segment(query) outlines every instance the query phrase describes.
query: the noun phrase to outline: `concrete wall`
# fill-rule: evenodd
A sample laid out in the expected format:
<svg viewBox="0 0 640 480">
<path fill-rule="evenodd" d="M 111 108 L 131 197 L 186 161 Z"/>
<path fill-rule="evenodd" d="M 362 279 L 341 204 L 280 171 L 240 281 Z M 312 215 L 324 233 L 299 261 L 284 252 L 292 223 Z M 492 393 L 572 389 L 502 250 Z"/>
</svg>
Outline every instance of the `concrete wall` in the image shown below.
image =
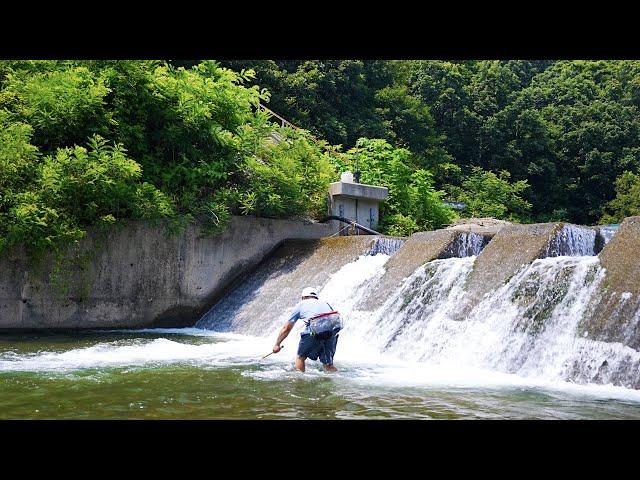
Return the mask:
<svg viewBox="0 0 640 480">
<path fill-rule="evenodd" d="M 349 196 L 355 198 L 365 198 L 380 201 L 384 201 L 388 199 L 388 189 L 385 187 L 349 182 L 339 181 L 341 182 L 335 182 L 330 184 L 329 191 L 330 196 L 338 196 L 336 195 Z"/>
<path fill-rule="evenodd" d="M 330 184 L 329 194 L 330 200 L 330 211 L 332 215 L 345 217 L 371 229 L 376 230 L 379 222 L 379 203 L 388 199 L 388 189 L 384 187 L 348 182 L 335 182 Z M 342 235 L 347 235 L 345 231 Z"/>
<path fill-rule="evenodd" d="M 0 259 L 0 329 L 59 328 L 133 328 L 157 326 L 191 326 L 207 311 L 229 283 L 247 270 L 255 266 L 280 243 L 286 239 L 313 239 L 328 236 L 335 232 L 331 224 L 305 224 L 301 222 L 247 217 L 233 217 L 230 230 L 220 236 L 201 238 L 199 228 L 193 225 L 177 236 L 168 237 L 163 225 L 153 226 L 145 222 L 132 222 L 123 227 L 112 229 L 103 238 L 93 232 L 81 243 L 79 251 L 90 252 L 85 265 L 71 267 L 70 286 L 67 292 L 50 281 L 54 262 L 49 258 L 37 266 L 30 266 L 22 252 L 14 252 Z"/>
<path fill-rule="evenodd" d="M 291 309 L 299 301 L 302 289 L 309 286 L 322 290 L 333 275 L 342 267 L 370 251 L 378 236 L 361 235 L 345 237 L 338 236 L 316 240 L 287 240 L 279 247 L 249 275 L 243 276 L 201 320 L 199 326 L 231 331 L 244 334 L 259 335 L 271 328 L 274 318 Z"/>
<path fill-rule="evenodd" d="M 467 280 L 465 287 L 470 293 L 474 301 L 479 300 L 486 293 L 503 285 L 524 266 L 539 258 L 546 256 L 547 248 L 550 240 L 555 236 L 562 226 L 562 223 L 542 223 L 525 225 L 516 224 L 508 225 L 500 229 L 476 259 L 473 269 Z"/>
<path fill-rule="evenodd" d="M 625 219 L 616 233 L 599 254 L 601 264 L 606 270 L 602 293 L 592 311 L 581 324 L 581 332 L 587 333 L 590 338 L 611 342 L 619 342 L 640 351 L 640 216 L 633 216 Z"/>
<path fill-rule="evenodd" d="M 491 241 L 478 257 L 465 285 L 470 294 L 469 298 L 474 302 L 490 291 L 501 287 L 515 274 L 522 268 L 537 259 L 549 256 L 566 255 L 586 255 L 595 254 L 593 243 L 595 233 L 593 228 L 561 222 L 550 223 L 528 224 L 511 224 L 500 228 Z"/>
</svg>

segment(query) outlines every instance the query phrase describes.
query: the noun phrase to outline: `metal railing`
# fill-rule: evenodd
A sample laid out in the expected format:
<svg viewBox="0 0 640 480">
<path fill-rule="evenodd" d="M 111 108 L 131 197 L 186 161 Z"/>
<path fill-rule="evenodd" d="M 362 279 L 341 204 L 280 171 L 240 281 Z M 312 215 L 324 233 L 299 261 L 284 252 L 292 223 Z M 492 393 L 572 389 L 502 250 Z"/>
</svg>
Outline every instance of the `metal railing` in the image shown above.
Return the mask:
<svg viewBox="0 0 640 480">
<path fill-rule="evenodd" d="M 286 126 L 294 129 L 301 130 L 303 130 L 299 127 L 298 127 L 285 119 L 265 106 L 259 103 L 258 108 L 259 110 L 263 110 L 270 114 L 272 116 L 278 119 L 280 122 L 281 127 L 285 127 Z"/>
<path fill-rule="evenodd" d="M 274 112 L 270 109 L 260 103 L 258 105 L 258 110 L 262 110 L 265 111 L 273 117 L 275 117 L 279 122 L 281 127 L 288 127 L 293 129 L 306 131 L 306 130 L 293 124 L 278 114 Z M 308 132 L 310 137 L 316 142 L 319 140 L 315 136 Z"/>
</svg>

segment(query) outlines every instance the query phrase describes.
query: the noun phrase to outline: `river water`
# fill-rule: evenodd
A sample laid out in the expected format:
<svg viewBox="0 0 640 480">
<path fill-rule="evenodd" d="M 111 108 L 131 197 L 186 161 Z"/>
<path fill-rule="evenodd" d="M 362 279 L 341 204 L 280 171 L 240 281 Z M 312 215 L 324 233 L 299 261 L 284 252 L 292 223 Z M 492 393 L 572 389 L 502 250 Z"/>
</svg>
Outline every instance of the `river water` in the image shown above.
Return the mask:
<svg viewBox="0 0 640 480">
<path fill-rule="evenodd" d="M 0 419 L 138 419 L 256 419 L 301 418 L 349 419 L 370 418 L 460 419 L 640 419 L 640 392 L 619 387 L 541 381 L 485 370 L 445 370 L 423 363 L 392 360 L 360 361 L 338 346 L 335 362 L 341 371 L 333 375 L 322 373 L 317 362 L 309 362 L 306 374 L 294 371 L 292 363 L 297 338 L 287 338 L 283 352 L 261 360 L 260 356 L 271 349 L 271 339 L 193 329 L 59 334 L 13 335 L 0 337 Z"/>
<path fill-rule="evenodd" d="M 290 313 L 301 286 L 311 278 L 320 278 L 328 263 L 323 256 L 303 261 L 276 258 L 234 289 L 192 328 L 104 331 L 74 333 L 0 334 L 0 419 L 138 419 L 266 419 L 287 418 L 340 419 L 385 418 L 446 419 L 640 419 L 640 391 L 631 387 L 638 384 L 640 353 L 624 345 L 590 340 L 578 329 L 602 283 L 603 271 L 591 245 L 593 238 L 567 234 L 567 241 L 554 243 L 554 256 L 537 260 L 523 268 L 499 288 L 465 310 L 465 281 L 483 244 L 469 240 L 460 250 L 461 257 L 436 260 L 421 266 L 385 297 L 383 306 L 367 312 L 365 299 L 386 271 L 384 266 L 400 245 L 383 245 L 327 274 L 319 294 L 341 312 L 346 326 L 340 334 L 335 361 L 339 373 L 324 374 L 319 363 L 309 361 L 304 375 L 293 368 L 301 321 L 292 331 L 281 352 L 262 359 L 271 349 L 277 332 Z"/>
</svg>

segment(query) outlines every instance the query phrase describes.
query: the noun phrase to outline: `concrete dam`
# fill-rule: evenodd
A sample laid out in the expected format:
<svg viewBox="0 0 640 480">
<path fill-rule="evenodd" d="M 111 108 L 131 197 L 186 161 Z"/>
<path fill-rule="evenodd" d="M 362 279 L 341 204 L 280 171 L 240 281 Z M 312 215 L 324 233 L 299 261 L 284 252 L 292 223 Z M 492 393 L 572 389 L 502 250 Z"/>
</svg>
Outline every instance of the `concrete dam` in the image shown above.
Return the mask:
<svg viewBox="0 0 640 480">
<path fill-rule="evenodd" d="M 196 323 L 197 328 L 262 337 L 273 337 L 288 316 L 304 285 L 317 286 L 322 297 L 341 311 L 346 319 L 342 347 L 363 356 L 385 354 L 403 361 L 421 362 L 439 368 L 478 368 L 553 381 L 613 385 L 640 390 L 640 262 L 636 256 L 640 248 L 640 217 L 628 217 L 614 234 L 590 227 L 561 223 L 510 225 L 488 233 L 451 229 L 423 232 L 401 239 L 373 236 L 346 237 L 285 241 L 258 268 L 243 277 Z"/>
<path fill-rule="evenodd" d="M 90 262 L 75 272 L 65 297 L 55 292 L 50 280 L 50 263 L 35 269 L 18 254 L 0 259 L 3 275 L 0 284 L 0 328 L 5 330 L 194 327 L 199 331 L 257 338 L 269 342 L 289 315 L 303 287 L 312 286 L 344 316 L 340 352 L 361 362 L 381 356 L 444 370 L 478 369 L 516 375 L 523 378 L 640 389 L 640 261 L 640 217 L 628 217 L 616 231 L 561 223 L 523 225 L 511 224 L 487 230 L 461 226 L 395 238 L 375 235 L 337 236 L 334 225 L 235 217 L 230 231 L 220 237 L 199 237 L 196 226 L 168 239 L 161 228 L 137 223 L 109 233 L 103 248 L 97 248 Z M 89 237 L 83 248 L 90 250 L 95 240 Z"/>
</svg>

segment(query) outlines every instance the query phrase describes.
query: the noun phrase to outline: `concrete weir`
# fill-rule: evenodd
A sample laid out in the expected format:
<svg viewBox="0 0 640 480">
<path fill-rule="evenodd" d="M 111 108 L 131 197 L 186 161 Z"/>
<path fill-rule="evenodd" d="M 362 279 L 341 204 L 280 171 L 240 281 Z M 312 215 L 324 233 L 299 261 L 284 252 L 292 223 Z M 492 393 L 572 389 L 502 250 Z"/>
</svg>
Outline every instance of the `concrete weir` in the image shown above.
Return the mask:
<svg viewBox="0 0 640 480">
<path fill-rule="evenodd" d="M 256 268 L 244 275 L 226 290 L 226 294 L 197 322 L 197 327 L 247 334 L 259 335 L 275 319 L 298 302 L 303 288 L 310 286 L 321 290 L 333 275 L 343 266 L 356 260 L 360 256 L 368 253 L 379 237 L 375 236 L 341 236 L 314 240 L 287 240 Z"/>
<path fill-rule="evenodd" d="M 614 237 L 607 243 L 599 254 L 600 262 L 605 269 L 605 278 L 602 292 L 593 308 L 592 314 L 582 322 L 581 328 L 590 338 L 610 342 L 619 342 L 640 351 L 640 216 L 634 216 L 625 218 Z"/>
<path fill-rule="evenodd" d="M 477 234 L 459 230 L 449 229 L 442 229 L 428 232 L 420 232 L 412 234 L 401 248 L 391 257 L 385 266 L 386 272 L 375 287 L 363 300 L 358 308 L 370 311 L 382 305 L 390 292 L 394 291 L 406 277 L 410 276 L 418 267 L 432 260 L 463 256 L 476 255 L 492 237 L 493 233 Z"/>
<path fill-rule="evenodd" d="M 473 304 L 485 294 L 504 285 L 515 274 L 525 266 L 531 264 L 534 260 L 551 256 L 568 255 L 595 255 L 595 230 L 585 227 L 558 222 L 521 225 L 515 224 L 506 226 L 499 231 L 482 251 L 476 260 L 465 286 L 470 294 L 470 300 Z"/>
<path fill-rule="evenodd" d="M 26 258 L 17 251 L 0 259 L 0 329 L 74 328 L 136 328 L 156 326 L 192 326 L 221 294 L 226 286 L 241 274 L 254 267 L 287 238 L 315 239 L 328 236 L 335 232 L 331 225 L 250 217 L 233 217 L 229 230 L 218 236 L 201 236 L 199 227 L 190 224 L 180 235 L 168 236 L 164 226 L 135 221 L 108 231 L 103 239 L 95 232 L 91 232 L 80 244 L 81 251 L 90 252 L 82 266 L 75 266 L 70 262 L 62 266 L 71 270 L 69 278 L 63 280 L 70 288 L 58 288 L 51 282 L 52 258 L 46 259 L 39 268 L 30 266 Z"/>
</svg>

